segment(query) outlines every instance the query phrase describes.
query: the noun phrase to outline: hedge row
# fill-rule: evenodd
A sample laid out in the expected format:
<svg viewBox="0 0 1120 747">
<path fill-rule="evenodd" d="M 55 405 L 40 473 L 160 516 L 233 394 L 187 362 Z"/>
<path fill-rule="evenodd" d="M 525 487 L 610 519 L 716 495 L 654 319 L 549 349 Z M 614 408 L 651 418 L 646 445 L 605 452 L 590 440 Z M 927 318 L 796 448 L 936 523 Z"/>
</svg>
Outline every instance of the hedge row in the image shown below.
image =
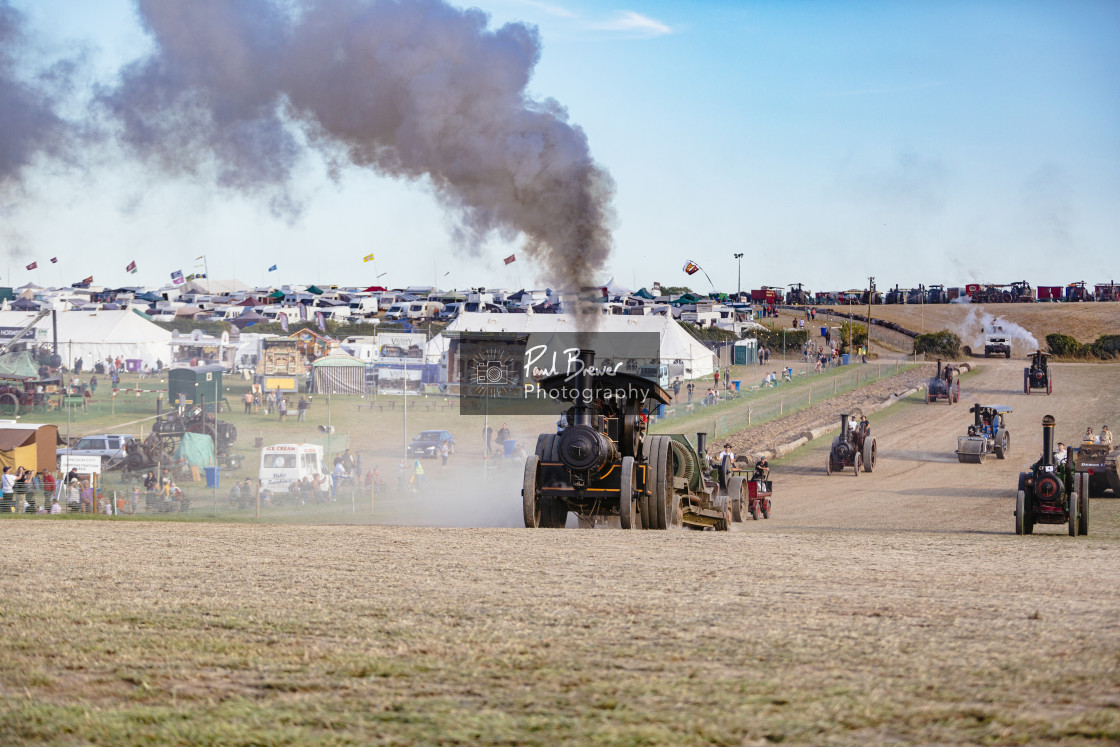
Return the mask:
<svg viewBox="0 0 1120 747">
<path fill-rule="evenodd" d="M 1053 333 L 1046 336 L 1046 341 L 1050 351 L 1053 355 L 1063 358 L 1095 358 L 1105 360 L 1109 360 L 1120 357 L 1120 335 L 1102 335 L 1094 342 L 1087 344 L 1082 344 L 1071 336 L 1059 333 Z"/>
</svg>

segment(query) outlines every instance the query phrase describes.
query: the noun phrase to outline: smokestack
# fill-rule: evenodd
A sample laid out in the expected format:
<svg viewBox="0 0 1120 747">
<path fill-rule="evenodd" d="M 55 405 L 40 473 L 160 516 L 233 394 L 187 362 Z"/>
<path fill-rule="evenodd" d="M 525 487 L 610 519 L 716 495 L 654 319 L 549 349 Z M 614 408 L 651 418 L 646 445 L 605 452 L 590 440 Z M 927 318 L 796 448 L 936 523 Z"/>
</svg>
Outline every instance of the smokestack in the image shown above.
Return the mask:
<svg viewBox="0 0 1120 747">
<path fill-rule="evenodd" d="M 942 374 L 942 363 L 941 359 L 937 359 L 937 378 L 941 378 Z"/>
<path fill-rule="evenodd" d="M 978 430 L 982 426 L 981 413 L 981 403 L 975 403 L 972 409 L 974 413 L 974 424 Z"/>
<path fill-rule="evenodd" d="M 1050 466 L 1054 466 L 1054 449 L 1055 445 L 1054 436 L 1054 428 L 1056 421 L 1052 415 L 1045 415 L 1042 421 L 1043 431 L 1043 456 L 1042 454 L 1043 465 Z"/>
<path fill-rule="evenodd" d="M 707 436 L 706 432 L 697 432 L 697 451 L 703 460 L 706 450 L 706 446 Z"/>
<path fill-rule="evenodd" d="M 841 422 L 841 440 L 846 440 L 849 430 L 848 426 L 849 420 L 849 414 L 840 414 Z"/>
<path fill-rule="evenodd" d="M 595 351 L 587 349 L 580 349 L 578 357 L 582 365 L 575 379 L 577 391 L 574 403 L 574 425 L 592 425 L 591 408 L 593 378 L 591 372 L 595 358 Z"/>
</svg>

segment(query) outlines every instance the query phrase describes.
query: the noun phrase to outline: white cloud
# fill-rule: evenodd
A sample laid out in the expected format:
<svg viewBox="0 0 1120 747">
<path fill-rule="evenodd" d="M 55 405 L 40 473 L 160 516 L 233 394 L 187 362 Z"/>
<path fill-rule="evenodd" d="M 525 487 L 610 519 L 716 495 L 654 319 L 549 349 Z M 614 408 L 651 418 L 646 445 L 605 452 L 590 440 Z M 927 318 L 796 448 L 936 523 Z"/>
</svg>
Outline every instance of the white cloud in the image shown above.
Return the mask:
<svg viewBox="0 0 1120 747">
<path fill-rule="evenodd" d="M 672 28 L 656 20 L 632 11 L 621 11 L 612 20 L 590 24 L 592 29 L 630 33 L 646 38 L 654 37 L 672 33 Z"/>
<path fill-rule="evenodd" d="M 563 7 L 535 0 L 519 0 L 519 4 L 531 7 L 551 15 L 566 18 L 575 18 L 576 14 Z"/>
</svg>

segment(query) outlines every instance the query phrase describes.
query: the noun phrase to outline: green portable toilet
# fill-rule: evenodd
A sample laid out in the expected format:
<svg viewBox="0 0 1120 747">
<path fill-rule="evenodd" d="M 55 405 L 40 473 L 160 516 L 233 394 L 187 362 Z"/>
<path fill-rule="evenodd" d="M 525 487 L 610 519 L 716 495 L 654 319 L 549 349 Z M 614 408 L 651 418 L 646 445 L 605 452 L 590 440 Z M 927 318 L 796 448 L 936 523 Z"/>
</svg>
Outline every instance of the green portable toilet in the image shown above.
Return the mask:
<svg viewBox="0 0 1120 747">
<path fill-rule="evenodd" d="M 758 341 L 752 338 L 738 341 L 734 343 L 733 352 L 733 365 L 752 365 L 758 362 L 757 354 L 758 346 Z"/>
<path fill-rule="evenodd" d="M 222 383 L 223 368 L 219 365 L 205 365 L 201 366 L 174 368 L 169 371 L 169 405 L 176 406 L 182 397 L 183 404 L 200 404 L 204 398 L 209 411 L 212 404 L 224 398 Z"/>
</svg>

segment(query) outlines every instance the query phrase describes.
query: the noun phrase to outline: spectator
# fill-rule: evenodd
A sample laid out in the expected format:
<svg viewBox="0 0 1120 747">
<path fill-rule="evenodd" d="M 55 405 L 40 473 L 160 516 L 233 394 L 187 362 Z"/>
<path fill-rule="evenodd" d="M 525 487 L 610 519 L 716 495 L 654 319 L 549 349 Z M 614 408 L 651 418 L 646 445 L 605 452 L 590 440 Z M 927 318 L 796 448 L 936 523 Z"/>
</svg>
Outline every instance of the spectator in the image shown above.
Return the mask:
<svg viewBox="0 0 1120 747">
<path fill-rule="evenodd" d="M 336 457 L 332 473 L 332 496 L 336 496 L 339 486 L 340 481 L 345 477 L 346 471 L 341 457 Z"/>
<path fill-rule="evenodd" d="M 1111 449 L 1113 442 L 1112 434 L 1107 425 L 1103 425 L 1098 438 L 1099 444 L 1107 446 Z"/>
<path fill-rule="evenodd" d="M 441 462 L 441 470 L 445 469 L 449 455 L 450 451 L 449 447 L 446 441 L 441 444 L 440 450 Z"/>
<path fill-rule="evenodd" d="M 714 370 L 714 384 L 718 389 L 719 384 L 720 372 L 718 368 Z"/>
<path fill-rule="evenodd" d="M 485 444 L 485 455 L 490 456 L 492 449 L 492 443 L 494 431 L 492 427 L 487 424 L 484 428 L 483 432 Z"/>
<path fill-rule="evenodd" d="M 14 512 L 14 504 L 15 479 L 10 470 L 10 466 L 4 466 L 3 471 L 2 478 L 0 478 L 0 486 L 2 486 L 2 497 L 4 509 L 9 512 Z"/>
<path fill-rule="evenodd" d="M 354 462 L 349 449 L 345 449 L 341 459 L 344 470 L 347 475 L 353 474 L 354 470 Z"/>
<path fill-rule="evenodd" d="M 504 422 L 497 433 L 498 446 L 500 450 L 504 448 L 505 441 L 509 439 L 511 435 L 511 433 Z"/>
<path fill-rule="evenodd" d="M 725 366 L 724 371 L 724 376 L 725 388 L 730 389 L 731 387 L 731 381 L 730 377 L 731 375 L 730 366 Z"/>
<path fill-rule="evenodd" d="M 94 493 L 93 489 L 90 485 L 88 480 L 82 480 L 79 495 L 81 510 L 84 514 L 94 509 Z"/>
<path fill-rule="evenodd" d="M 674 381 L 672 386 L 673 390 L 673 397 L 674 403 L 679 397 L 680 391 L 682 386 L 680 377 L 678 376 Z"/>
<path fill-rule="evenodd" d="M 44 473 L 42 482 L 44 497 L 44 502 L 55 494 L 56 488 L 56 482 L 52 473 L 48 471 Z"/>
<path fill-rule="evenodd" d="M 694 392 L 695 386 L 691 380 L 686 387 L 687 395 L 687 400 L 690 404 L 693 399 Z"/>
<path fill-rule="evenodd" d="M 285 422 L 287 413 L 287 405 L 286 400 L 282 395 L 278 401 L 279 422 Z"/>
<path fill-rule="evenodd" d="M 50 514 L 61 514 L 63 509 L 56 498 L 52 500 L 50 510 Z"/>
<path fill-rule="evenodd" d="M 309 406 L 307 399 L 302 395 L 297 406 L 297 422 L 305 422 L 306 412 Z"/>
<path fill-rule="evenodd" d="M 250 414 L 252 411 L 254 399 L 253 395 L 251 391 L 247 391 L 243 397 L 244 409 L 244 414 Z"/>
<path fill-rule="evenodd" d="M 422 489 L 425 475 L 423 466 L 419 459 L 415 459 L 413 464 L 412 487 L 412 492 L 415 493 Z"/>
</svg>

